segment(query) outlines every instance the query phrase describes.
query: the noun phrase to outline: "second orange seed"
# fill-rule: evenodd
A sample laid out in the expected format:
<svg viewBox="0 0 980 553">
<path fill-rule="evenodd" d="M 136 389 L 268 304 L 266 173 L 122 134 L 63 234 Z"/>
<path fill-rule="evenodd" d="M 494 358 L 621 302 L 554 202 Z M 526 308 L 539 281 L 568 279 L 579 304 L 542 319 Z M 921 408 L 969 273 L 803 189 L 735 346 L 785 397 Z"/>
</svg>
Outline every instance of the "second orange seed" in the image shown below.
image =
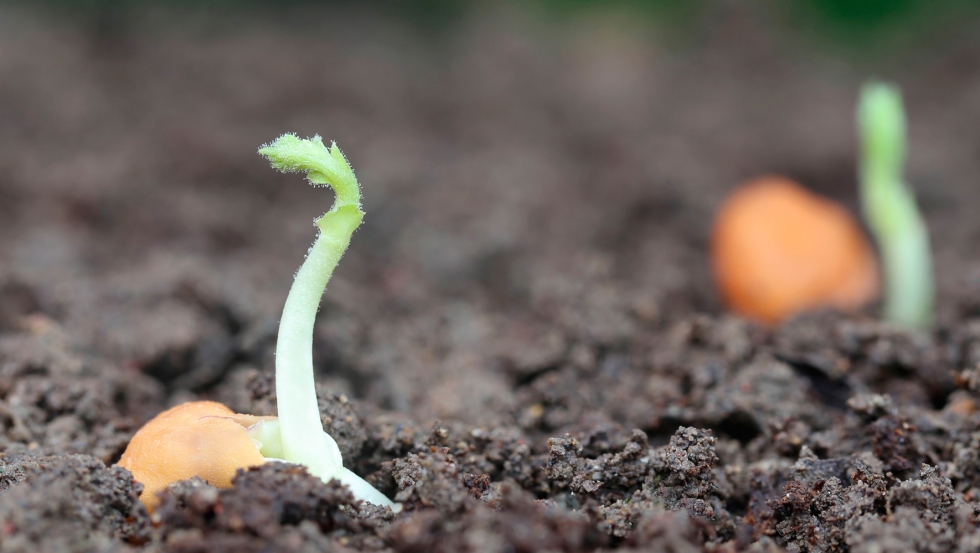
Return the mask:
<svg viewBox="0 0 980 553">
<path fill-rule="evenodd" d="M 736 312 L 767 323 L 775 323 L 795 313 L 822 306 L 831 306 L 847 310 L 860 307 L 878 294 L 879 279 L 875 254 L 854 218 L 840 205 L 814 194 L 786 178 L 770 176 L 750 181 L 731 194 L 717 215 L 712 238 L 712 259 L 716 280 L 725 301 Z"/>
</svg>

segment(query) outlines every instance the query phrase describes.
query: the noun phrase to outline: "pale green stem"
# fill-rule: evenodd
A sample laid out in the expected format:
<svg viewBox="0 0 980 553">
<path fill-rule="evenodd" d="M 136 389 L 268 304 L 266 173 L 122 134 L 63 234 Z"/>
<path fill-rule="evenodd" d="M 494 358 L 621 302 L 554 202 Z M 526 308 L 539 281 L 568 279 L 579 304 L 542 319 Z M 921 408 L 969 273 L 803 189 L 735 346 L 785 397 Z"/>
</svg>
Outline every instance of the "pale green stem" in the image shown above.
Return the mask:
<svg viewBox="0 0 980 553">
<path fill-rule="evenodd" d="M 317 221 L 320 233 L 310 250 L 306 260 L 298 271 L 285 303 L 279 329 L 276 352 L 276 389 L 283 450 L 285 459 L 306 465 L 313 471 L 318 469 L 323 461 L 329 457 L 319 436 L 323 432 L 315 390 L 312 356 L 312 337 L 319 301 L 336 266 L 349 244 L 352 233 L 360 225 L 362 214 L 357 206 L 341 206 L 326 214 Z"/>
<path fill-rule="evenodd" d="M 865 216 L 879 246 L 885 282 L 883 314 L 886 320 L 912 327 L 927 328 L 932 324 L 934 293 L 933 270 L 927 228 L 917 208 L 912 191 L 903 181 L 902 172 L 905 153 L 905 121 L 900 92 L 895 86 L 880 83 L 869 83 L 863 87 L 857 111 L 857 118 L 861 148 L 860 165 L 860 193 Z"/>
<path fill-rule="evenodd" d="M 258 152 L 267 157 L 278 170 L 306 172 L 311 183 L 331 186 L 337 196 L 331 210 L 315 221 L 320 233 L 309 251 L 307 258 L 297 273 L 286 300 L 279 328 L 276 356 L 276 385 L 278 408 L 278 420 L 258 425 L 253 430 L 253 437 L 262 444 L 261 450 L 266 457 L 281 456 L 282 460 L 305 465 L 311 473 L 325 480 L 336 478 L 349 486 L 357 497 L 382 505 L 394 506 L 388 499 L 362 479 L 343 467 L 339 449 L 334 439 L 323 431 L 315 392 L 312 353 L 313 330 L 320 299 L 332 274 L 364 216 L 360 208 L 360 190 L 351 168 L 335 143 L 328 150 L 318 136 L 303 141 L 293 135 L 284 135 Z"/>
</svg>

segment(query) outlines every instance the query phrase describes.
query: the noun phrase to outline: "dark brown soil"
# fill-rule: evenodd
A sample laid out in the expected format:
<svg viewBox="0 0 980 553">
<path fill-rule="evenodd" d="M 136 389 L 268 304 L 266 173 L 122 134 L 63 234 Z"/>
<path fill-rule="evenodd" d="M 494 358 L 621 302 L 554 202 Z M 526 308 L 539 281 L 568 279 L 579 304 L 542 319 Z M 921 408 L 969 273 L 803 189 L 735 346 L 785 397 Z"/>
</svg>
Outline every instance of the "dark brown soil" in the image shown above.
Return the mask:
<svg viewBox="0 0 980 553">
<path fill-rule="evenodd" d="M 321 551 L 463 552 L 604 551 L 978 551 L 980 499 L 980 158 L 980 34 L 972 31 L 910 59 L 878 66 L 904 86 L 911 122 L 910 174 L 933 233 L 939 280 L 938 325 L 929 334 L 896 329 L 878 321 L 876 307 L 856 316 L 817 311 L 769 330 L 725 313 L 712 287 L 706 254 L 711 215 L 726 192 L 745 178 L 780 171 L 855 207 L 852 103 L 866 72 L 804 47 L 733 2 L 683 44 L 658 39 L 626 18 L 597 16 L 551 25 L 515 11 L 481 8 L 437 37 L 376 14 L 301 9 L 285 16 L 147 11 L 99 19 L 0 8 L 0 551 L 200 552 Z M 287 131 L 339 140 L 363 182 L 367 216 L 325 297 L 314 338 L 322 416 L 351 467 L 405 507 L 399 514 L 355 502 L 346 490 L 289 465 L 273 464 L 239 473 L 233 489 L 217 490 L 198 480 L 175 484 L 151 518 L 136 498 L 141 488 L 115 462 L 140 424 L 169 405 L 197 398 L 216 399 L 243 413 L 274 414 L 272 374 L 277 319 L 292 277 L 315 233 L 311 221 L 331 204 L 330 194 L 269 170 L 255 148 Z"/>
</svg>

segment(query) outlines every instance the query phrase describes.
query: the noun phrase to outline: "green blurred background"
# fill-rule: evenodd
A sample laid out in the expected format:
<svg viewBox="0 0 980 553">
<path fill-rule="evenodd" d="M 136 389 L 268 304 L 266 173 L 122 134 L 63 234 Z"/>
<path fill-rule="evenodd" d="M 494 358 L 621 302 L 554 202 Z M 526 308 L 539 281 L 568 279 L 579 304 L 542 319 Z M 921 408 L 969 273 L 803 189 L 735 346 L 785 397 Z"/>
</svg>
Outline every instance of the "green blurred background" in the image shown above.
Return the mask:
<svg viewBox="0 0 980 553">
<path fill-rule="evenodd" d="M 941 44 L 980 16 L 980 0 L 748 0 L 738 8 L 767 13 L 771 23 L 805 39 L 811 46 L 856 59 L 908 55 L 911 50 Z M 275 2 L 253 0 L 0 0 L 0 4 L 15 4 L 63 11 L 103 22 L 125 17 L 128 12 L 160 7 L 218 12 L 245 11 L 288 12 L 293 9 L 311 6 L 377 10 L 405 20 L 426 31 L 439 32 L 450 27 L 474 7 L 495 3 L 460 0 L 280 0 Z M 564 20 L 587 16 L 596 12 L 621 12 L 629 14 L 636 24 L 666 28 L 680 40 L 695 38 L 699 30 L 723 17 L 728 3 L 711 0 L 501 0 L 495 4 L 508 4 L 537 14 L 545 19 Z"/>
</svg>

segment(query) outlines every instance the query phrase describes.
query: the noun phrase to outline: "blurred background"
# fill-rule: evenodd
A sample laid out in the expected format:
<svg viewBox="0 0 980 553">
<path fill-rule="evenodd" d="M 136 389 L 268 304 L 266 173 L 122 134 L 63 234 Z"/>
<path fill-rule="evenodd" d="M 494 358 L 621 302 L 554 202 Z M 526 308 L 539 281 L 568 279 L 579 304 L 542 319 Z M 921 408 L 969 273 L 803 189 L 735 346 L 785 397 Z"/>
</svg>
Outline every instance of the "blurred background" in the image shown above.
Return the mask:
<svg viewBox="0 0 980 553">
<path fill-rule="evenodd" d="M 853 111 L 859 85 L 871 76 L 895 80 L 905 92 L 910 122 L 909 175 L 933 229 L 944 309 L 962 308 L 953 299 L 977 280 L 980 233 L 976 214 L 980 176 L 980 1 L 854 0 L 775 1 L 624 0 L 248 2 L 56 0 L 0 3 L 0 332 L 18 332 L 27 314 L 55 322 L 73 346 L 152 376 L 177 399 L 208 392 L 236 370 L 269 368 L 276 321 L 292 276 L 315 233 L 310 221 L 329 207 L 331 195 L 271 170 L 255 150 L 285 131 L 337 140 L 363 183 L 367 217 L 327 294 L 317 358 L 330 387 L 420 415 L 477 419 L 480 405 L 513 401 L 497 365 L 541 367 L 567 350 L 569 335 L 608 350 L 629 348 L 641 328 L 660 329 L 689 314 L 722 312 L 708 269 L 706 251 L 712 213 L 730 188 L 758 174 L 781 173 L 856 207 Z"/>
</svg>

